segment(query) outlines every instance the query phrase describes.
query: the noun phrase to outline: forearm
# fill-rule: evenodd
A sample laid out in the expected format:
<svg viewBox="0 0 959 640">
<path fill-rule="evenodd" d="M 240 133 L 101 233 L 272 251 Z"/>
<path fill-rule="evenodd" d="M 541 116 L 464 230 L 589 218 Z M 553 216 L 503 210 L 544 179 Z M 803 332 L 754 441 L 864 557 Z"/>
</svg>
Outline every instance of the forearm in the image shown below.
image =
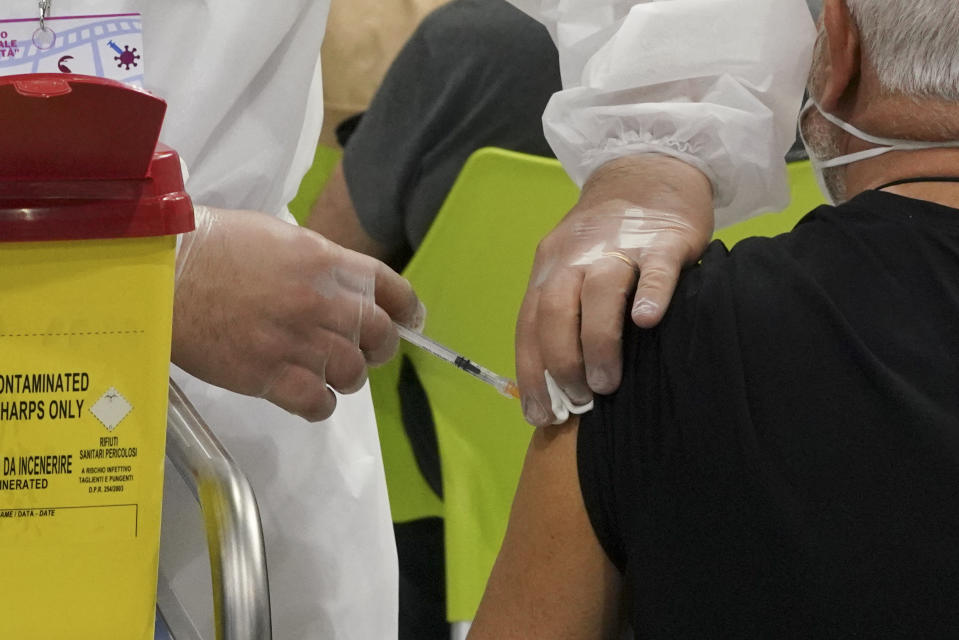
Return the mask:
<svg viewBox="0 0 959 640">
<path fill-rule="evenodd" d="M 574 180 L 582 184 L 597 169 L 612 160 L 639 153 L 658 153 L 672 156 L 700 169 L 712 182 L 719 226 L 754 213 L 783 207 L 788 197 L 783 158 L 793 139 L 795 120 L 805 83 L 815 31 L 804 0 L 625 1 L 613 1 L 598 7 L 589 0 L 524 0 L 517 3 L 549 26 L 559 49 L 565 90 L 555 95 L 543 117 L 548 141 Z"/>
<path fill-rule="evenodd" d="M 666 210 L 688 219 L 691 223 L 712 228 L 711 212 L 713 196 L 712 185 L 708 178 L 697 168 L 677 159 L 657 154 L 636 154 L 612 160 L 595 171 L 583 186 L 579 202 L 581 207 L 595 207 L 614 202 L 620 202 L 624 205 L 653 210 Z"/>
</svg>

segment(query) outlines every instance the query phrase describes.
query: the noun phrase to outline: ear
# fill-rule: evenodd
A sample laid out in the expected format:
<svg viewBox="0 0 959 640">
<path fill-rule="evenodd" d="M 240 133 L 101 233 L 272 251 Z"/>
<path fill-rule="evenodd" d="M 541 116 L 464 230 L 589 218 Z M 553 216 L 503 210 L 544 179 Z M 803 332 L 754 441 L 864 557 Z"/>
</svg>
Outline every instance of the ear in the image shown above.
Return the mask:
<svg viewBox="0 0 959 640">
<path fill-rule="evenodd" d="M 822 108 L 828 112 L 838 112 L 844 97 L 857 86 L 861 71 L 861 52 L 859 30 L 844 0 L 825 0 L 822 13 L 823 26 L 827 40 L 828 54 L 827 71 L 820 101 Z"/>
</svg>

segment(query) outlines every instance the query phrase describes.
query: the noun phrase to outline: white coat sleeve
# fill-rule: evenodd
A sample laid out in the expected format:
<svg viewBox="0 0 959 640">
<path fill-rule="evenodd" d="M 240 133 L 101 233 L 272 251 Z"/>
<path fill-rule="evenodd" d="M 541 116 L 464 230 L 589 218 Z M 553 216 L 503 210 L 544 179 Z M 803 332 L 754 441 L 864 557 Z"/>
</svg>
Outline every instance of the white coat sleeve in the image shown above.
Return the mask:
<svg viewBox="0 0 959 640">
<path fill-rule="evenodd" d="M 788 203 L 789 193 L 783 158 L 794 140 L 796 119 L 808 73 L 816 31 L 805 0 L 510 0 L 514 5 L 545 24 L 559 49 L 564 89 L 552 98 L 543 117 L 546 137 L 571 177 L 580 185 L 600 166 L 617 158 L 642 153 L 660 153 L 676 157 L 700 169 L 711 180 L 714 190 L 717 227 L 766 211 L 782 209 Z"/>
</svg>

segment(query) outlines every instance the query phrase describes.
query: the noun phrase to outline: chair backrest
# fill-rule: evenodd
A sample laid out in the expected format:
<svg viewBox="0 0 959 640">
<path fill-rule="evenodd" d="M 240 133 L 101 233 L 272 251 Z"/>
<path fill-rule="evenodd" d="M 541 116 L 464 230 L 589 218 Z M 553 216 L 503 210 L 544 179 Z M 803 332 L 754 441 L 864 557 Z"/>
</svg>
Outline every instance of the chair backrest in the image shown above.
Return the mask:
<svg viewBox="0 0 959 640">
<path fill-rule="evenodd" d="M 818 187 L 811 164 L 807 161 L 787 164 L 787 169 L 791 190 L 791 199 L 787 208 L 780 212 L 764 214 L 719 230 L 715 233 L 714 238 L 722 240 L 729 248 L 746 237 L 765 236 L 771 237 L 791 230 L 801 218 L 813 209 L 825 202 L 824 197 Z"/>
<path fill-rule="evenodd" d="M 555 161 L 496 149 L 482 149 L 470 158 L 423 242 L 404 272 L 429 310 L 426 334 L 503 375 L 514 376 L 513 330 L 537 243 L 576 202 L 578 191 Z M 501 397 L 494 390 L 426 354 L 404 345 L 403 352 L 411 359 L 430 400 L 440 452 L 443 480 L 448 606 L 449 620 L 472 620 L 503 537 L 510 506 L 531 430 L 522 418 L 519 402 Z M 435 514 L 435 498 L 418 474 L 399 419 L 396 385 L 398 364 L 372 371 L 371 379 L 395 522 Z"/>
<path fill-rule="evenodd" d="M 304 224 L 309 216 L 312 205 L 316 202 L 342 155 L 339 149 L 320 144 L 316 148 L 313 162 L 300 184 L 298 192 L 294 198 L 288 205 L 289 210 L 300 225 Z"/>
<path fill-rule="evenodd" d="M 513 339 L 515 323 L 537 245 L 575 203 L 579 192 L 556 161 L 497 149 L 481 149 L 471 156 L 422 244 L 404 272 L 428 308 L 427 335 L 503 375 L 515 375 Z M 419 474 L 399 416 L 396 386 L 399 369 L 397 361 L 371 373 L 373 396 L 379 424 L 394 520 L 398 522 L 439 514 L 445 518 L 448 617 L 451 621 L 472 620 L 480 600 L 491 568 L 500 547 L 531 430 L 523 420 L 519 403 L 502 397 L 488 387 L 445 364 L 404 344 L 401 351 L 411 359 L 429 398 L 437 432 L 443 478 L 443 503 L 431 492 Z M 724 231 L 727 242 L 741 237 L 785 231 L 795 223 L 805 199 L 788 216 L 763 216 Z M 798 181 L 808 178 L 798 167 L 790 170 Z"/>
</svg>

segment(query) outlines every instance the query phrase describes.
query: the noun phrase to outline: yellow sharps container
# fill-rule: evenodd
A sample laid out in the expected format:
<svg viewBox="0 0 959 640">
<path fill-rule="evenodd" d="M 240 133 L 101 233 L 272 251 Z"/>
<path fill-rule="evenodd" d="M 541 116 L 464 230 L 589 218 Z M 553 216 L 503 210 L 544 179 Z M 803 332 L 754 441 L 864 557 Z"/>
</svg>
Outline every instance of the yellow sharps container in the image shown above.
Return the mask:
<svg viewBox="0 0 959 640">
<path fill-rule="evenodd" d="M 23 640 L 148 640 L 153 638 L 160 523 L 176 234 L 193 229 L 192 205 L 184 190 L 177 154 L 156 145 L 166 106 L 162 100 L 122 84 L 91 77 L 52 74 L 0 78 L 0 638 Z"/>
</svg>

